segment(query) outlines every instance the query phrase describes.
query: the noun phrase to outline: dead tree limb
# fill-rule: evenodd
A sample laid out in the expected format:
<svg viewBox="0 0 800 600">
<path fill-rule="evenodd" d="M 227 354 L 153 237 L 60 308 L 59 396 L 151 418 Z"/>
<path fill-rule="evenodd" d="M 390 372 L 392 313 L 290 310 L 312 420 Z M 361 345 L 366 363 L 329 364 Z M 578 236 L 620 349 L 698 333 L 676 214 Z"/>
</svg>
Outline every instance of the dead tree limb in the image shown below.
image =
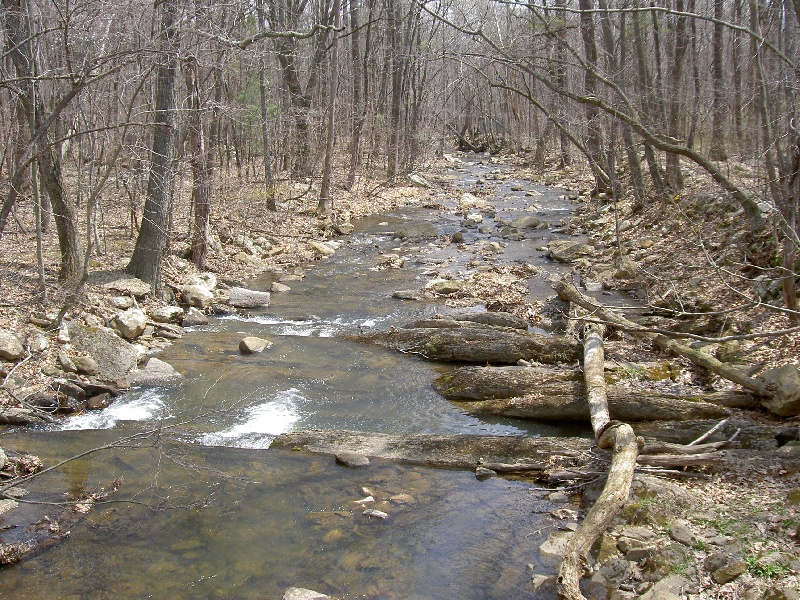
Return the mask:
<svg viewBox="0 0 800 600">
<path fill-rule="evenodd" d="M 738 384 L 762 397 L 768 397 L 772 395 L 768 387 L 763 381 L 751 377 L 738 368 L 728 365 L 705 353 L 691 348 L 672 339 L 662 334 L 642 332 L 637 332 L 639 326 L 581 293 L 576 287 L 563 279 L 553 283 L 553 287 L 560 297 L 585 309 L 593 316 L 613 325 L 617 325 L 630 331 L 635 335 L 641 336 L 651 340 L 661 349 L 674 355 L 686 358 L 726 379 Z"/>
<path fill-rule="evenodd" d="M 592 425 L 598 445 L 602 448 L 612 448 L 612 460 L 603 492 L 589 511 L 578 529 L 568 542 L 561 562 L 557 584 L 558 597 L 562 600 L 585 600 L 580 591 L 579 583 L 584 563 L 592 546 L 627 500 L 629 494 L 638 454 L 638 442 L 632 428 L 628 424 L 611 421 L 609 417 L 604 375 L 604 355 L 602 345 L 602 328 L 593 324 L 587 331 L 584 342 L 584 370 L 586 381 L 587 397 L 590 407 Z"/>
</svg>

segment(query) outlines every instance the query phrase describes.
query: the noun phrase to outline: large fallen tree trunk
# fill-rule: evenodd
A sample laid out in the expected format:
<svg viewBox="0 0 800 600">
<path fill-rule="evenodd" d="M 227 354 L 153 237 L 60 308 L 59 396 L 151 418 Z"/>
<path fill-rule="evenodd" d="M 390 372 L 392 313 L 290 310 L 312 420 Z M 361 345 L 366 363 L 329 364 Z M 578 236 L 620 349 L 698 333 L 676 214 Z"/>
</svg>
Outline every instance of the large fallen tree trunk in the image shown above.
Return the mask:
<svg viewBox="0 0 800 600">
<path fill-rule="evenodd" d="M 686 358 L 728 380 L 738 384 L 762 397 L 768 397 L 772 394 L 765 383 L 758 379 L 750 377 L 747 373 L 733 366 L 726 364 L 707 354 L 680 343 L 660 333 L 642 332 L 640 326 L 616 313 L 584 295 L 573 285 L 563 279 L 552 284 L 561 299 L 570 302 L 588 311 L 591 316 L 626 330 L 634 335 L 650 339 L 660 348 L 675 355 Z"/>
<path fill-rule="evenodd" d="M 638 453 L 637 439 L 630 425 L 610 420 L 605 390 L 604 367 L 604 355 L 602 345 L 602 327 L 592 326 L 587 332 L 584 342 L 584 372 L 586 380 L 587 397 L 593 430 L 598 444 L 601 448 L 611 448 L 613 452 L 606 483 L 602 493 L 567 544 L 561 563 L 557 580 L 557 589 L 560 600 L 584 600 L 579 585 L 583 563 L 587 558 L 589 550 L 627 500 L 629 494 Z"/>
<path fill-rule="evenodd" d="M 579 345 L 571 339 L 550 337 L 533 333 L 524 333 L 507 329 L 499 329 L 488 327 L 465 327 L 461 328 L 405 328 L 347 337 L 357 340 L 375 344 L 397 351 L 419 355 L 431 360 L 453 362 L 513 364 L 521 360 L 549 363 L 558 363 L 576 360 L 580 354 Z"/>
</svg>

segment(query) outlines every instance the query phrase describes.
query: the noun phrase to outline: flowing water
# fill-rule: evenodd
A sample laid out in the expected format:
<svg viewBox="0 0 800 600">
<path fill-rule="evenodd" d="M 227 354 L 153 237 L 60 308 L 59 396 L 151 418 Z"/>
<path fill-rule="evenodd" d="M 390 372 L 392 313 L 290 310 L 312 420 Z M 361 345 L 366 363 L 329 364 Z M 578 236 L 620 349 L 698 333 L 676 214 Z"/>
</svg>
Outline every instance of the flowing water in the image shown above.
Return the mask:
<svg viewBox="0 0 800 600">
<path fill-rule="evenodd" d="M 536 549 L 553 522 L 544 520 L 550 505 L 525 482 L 501 479 L 480 482 L 469 472 L 406 466 L 378 460 L 365 470 L 337 467 L 331 458 L 267 448 L 275 435 L 292 430 L 318 428 L 374 432 L 569 435 L 586 433 L 582 428 L 472 417 L 434 393 L 431 380 L 453 366 L 432 364 L 414 357 L 344 340 L 342 334 L 390 326 L 448 310 L 439 302 L 403 302 L 390 297 L 394 290 L 420 288 L 429 278 L 426 271 L 469 272 L 473 254 L 437 244 L 402 245 L 388 233 L 409 219 L 434 221 L 441 236 L 462 229 L 456 212 L 414 207 L 359 221 L 355 232 L 334 256 L 309 268 L 303 281 L 291 282 L 292 292 L 273 295 L 270 309 L 221 319 L 190 331 L 160 355 L 186 376 L 182 387 L 131 390 L 106 410 L 73 417 L 57 429 L 6 433 L 0 440 L 2 446 L 39 455 L 48 464 L 122 438 L 162 428 L 161 433 L 70 462 L 46 480 L 31 483 L 28 498 L 52 503 L 64 499 L 46 490 L 77 492 L 123 482 L 111 499 L 132 502 L 103 504 L 72 524 L 70 535 L 47 551 L 2 572 L 1 598 L 280 598 L 286 587 L 297 586 L 348 598 L 531 598 L 530 566 L 542 573 L 553 566 L 540 564 Z M 452 188 L 439 199 L 452 210 L 462 190 L 490 184 L 498 220 L 532 213 L 556 225 L 571 208 L 558 191 L 517 181 L 491 182 L 491 175 L 502 168 L 475 159 L 451 175 Z M 506 246 L 503 261 L 523 260 L 559 271 L 535 249 L 556 233 L 541 231 Z M 261 354 L 241 356 L 237 343 L 245 334 L 269 338 L 275 346 Z M 390 519 L 367 518 L 357 501 L 370 493 Z M 408 259 L 403 269 L 377 269 L 384 254 L 396 252 Z M 465 232 L 468 248 L 483 240 L 503 241 L 493 233 Z M 545 281 L 531 278 L 531 296 L 537 299 L 551 292 Z M 8 514 L 3 540 L 14 541 L 13 517 Z M 15 514 L 43 510 L 43 505 L 26 505 Z M 266 289 L 271 281 L 266 277 L 249 285 Z"/>
</svg>

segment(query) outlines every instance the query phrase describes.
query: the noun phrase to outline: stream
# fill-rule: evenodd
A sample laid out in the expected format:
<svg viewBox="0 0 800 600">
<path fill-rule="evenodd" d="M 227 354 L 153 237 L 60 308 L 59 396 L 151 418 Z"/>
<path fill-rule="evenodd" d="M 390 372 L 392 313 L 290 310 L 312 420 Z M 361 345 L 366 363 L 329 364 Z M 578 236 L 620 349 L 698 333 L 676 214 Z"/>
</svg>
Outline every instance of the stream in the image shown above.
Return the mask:
<svg viewBox="0 0 800 600">
<path fill-rule="evenodd" d="M 126 436 L 165 427 L 157 444 L 104 450 L 71 462 L 41 481 L 30 482 L 28 499 L 55 503 L 65 499 L 51 490 L 83 491 L 123 483 L 110 500 L 125 501 L 99 505 L 71 526 L 70 535 L 46 551 L 3 570 L 0 598 L 280 598 L 289 586 L 305 587 L 341 598 L 400 599 L 531 599 L 530 574 L 553 571 L 555 564 L 542 563 L 537 549 L 555 523 L 547 514 L 554 507 L 527 482 L 498 478 L 478 482 L 473 472 L 426 468 L 376 460 L 367 468 L 350 469 L 336 465 L 332 457 L 267 448 L 276 435 L 297 429 L 345 429 L 369 432 L 557 436 L 588 434 L 585 427 L 470 416 L 434 392 L 431 381 L 453 367 L 342 339 L 344 333 L 401 325 L 408 321 L 453 311 L 439 301 L 408 302 L 391 298 L 394 291 L 421 288 L 432 270 L 462 275 L 476 268 L 472 251 L 482 240 L 505 245 L 496 262 L 524 261 L 564 274 L 570 268 L 550 262 L 537 248 L 564 234 L 552 232 L 571 209 L 561 191 L 502 176 L 509 169 L 477 154 L 448 174 L 449 186 L 437 201 L 448 209 L 409 207 L 354 222 L 356 230 L 333 256 L 309 266 L 303 280 L 290 282 L 291 292 L 273 295 L 269 309 L 213 320 L 209 326 L 193 328 L 159 355 L 186 376 L 180 387 L 133 389 L 105 410 L 72 417 L 56 428 L 6 432 L 0 445 L 38 455 L 47 465 Z M 454 211 L 461 192 L 492 188 L 497 220 L 532 214 L 551 223 L 550 230 L 526 230 L 525 240 L 504 241 L 489 217 L 493 231 L 463 230 L 468 251 L 429 242 L 402 244 L 389 233 L 408 220 L 434 222 L 441 237 L 461 230 L 461 216 Z M 265 337 L 275 345 L 261 354 L 241 356 L 237 342 L 246 335 Z M 14 541 L 13 515 L 42 510 L 42 505 L 25 505 L 5 516 L 3 541 Z M 553 295 L 545 279 L 530 278 L 532 299 Z M 384 253 L 405 257 L 404 268 L 377 270 Z M 386 521 L 362 515 L 365 505 L 390 514 Z M 274 274 L 248 283 L 252 289 L 268 289 Z M 376 505 L 355 503 L 367 495 L 375 496 Z"/>
</svg>

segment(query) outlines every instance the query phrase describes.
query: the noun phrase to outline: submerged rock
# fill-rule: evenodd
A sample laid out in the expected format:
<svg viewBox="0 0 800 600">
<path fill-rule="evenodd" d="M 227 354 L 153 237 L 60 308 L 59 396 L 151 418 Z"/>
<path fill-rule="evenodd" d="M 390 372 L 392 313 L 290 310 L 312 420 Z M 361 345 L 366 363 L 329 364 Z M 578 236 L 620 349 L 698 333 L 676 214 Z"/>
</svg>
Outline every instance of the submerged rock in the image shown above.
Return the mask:
<svg viewBox="0 0 800 600">
<path fill-rule="evenodd" d="M 368 466 L 370 463 L 369 458 L 365 455 L 360 453 L 348 451 L 340 451 L 335 454 L 336 463 L 348 467 L 361 467 Z"/>
<path fill-rule="evenodd" d="M 287 589 L 283 596 L 282 600 L 323 600 L 330 599 L 330 596 L 308 589 L 292 587 L 292 588 Z"/>
<path fill-rule="evenodd" d="M 418 241 L 430 239 L 434 239 L 438 236 L 436 228 L 433 224 L 427 221 L 415 221 L 403 224 L 394 232 L 394 236 L 407 241 Z"/>
</svg>

